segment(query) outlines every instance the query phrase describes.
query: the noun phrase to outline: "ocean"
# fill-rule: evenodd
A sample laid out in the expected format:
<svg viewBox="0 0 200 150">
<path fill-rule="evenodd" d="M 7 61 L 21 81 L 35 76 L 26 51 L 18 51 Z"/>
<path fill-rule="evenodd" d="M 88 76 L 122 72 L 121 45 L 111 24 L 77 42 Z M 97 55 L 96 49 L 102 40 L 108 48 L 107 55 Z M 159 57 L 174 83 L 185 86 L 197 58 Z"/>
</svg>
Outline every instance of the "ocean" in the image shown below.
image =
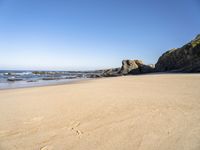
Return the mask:
<svg viewBox="0 0 200 150">
<path fill-rule="evenodd" d="M 0 70 L 0 90 L 3 89 L 21 88 L 26 87 L 42 86 L 49 85 L 62 84 L 69 83 L 74 81 L 85 80 L 91 77 L 91 75 L 98 74 L 101 72 L 93 71 L 37 71 L 17 70 Z"/>
</svg>

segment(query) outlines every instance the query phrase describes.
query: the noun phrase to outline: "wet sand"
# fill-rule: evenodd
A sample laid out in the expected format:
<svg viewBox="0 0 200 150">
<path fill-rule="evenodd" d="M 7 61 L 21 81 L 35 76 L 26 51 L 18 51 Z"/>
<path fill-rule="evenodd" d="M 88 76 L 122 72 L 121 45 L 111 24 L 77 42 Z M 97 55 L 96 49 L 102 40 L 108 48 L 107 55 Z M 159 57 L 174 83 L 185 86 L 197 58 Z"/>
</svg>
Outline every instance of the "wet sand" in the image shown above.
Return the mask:
<svg viewBox="0 0 200 150">
<path fill-rule="evenodd" d="M 146 75 L 106 78 L 73 84 L 18 89 L 4 90 L 0 91 L 0 150 L 200 150 L 200 74 L 156 74 L 154 75 Z"/>
</svg>

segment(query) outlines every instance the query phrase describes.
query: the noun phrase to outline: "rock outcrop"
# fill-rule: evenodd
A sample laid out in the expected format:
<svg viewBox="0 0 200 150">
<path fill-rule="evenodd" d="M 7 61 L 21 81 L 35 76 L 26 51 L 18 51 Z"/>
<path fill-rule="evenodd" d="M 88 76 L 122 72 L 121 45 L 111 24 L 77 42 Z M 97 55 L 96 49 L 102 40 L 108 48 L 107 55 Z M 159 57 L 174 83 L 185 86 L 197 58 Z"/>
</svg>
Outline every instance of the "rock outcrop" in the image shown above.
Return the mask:
<svg viewBox="0 0 200 150">
<path fill-rule="evenodd" d="M 146 65 L 140 60 L 123 60 L 122 62 L 122 66 L 120 72 L 122 75 L 133 74 L 137 74 L 150 73 L 154 71 L 154 66 L 152 65 Z"/>
<path fill-rule="evenodd" d="M 122 66 L 120 72 L 120 73 L 124 75 L 129 74 L 136 74 L 140 73 L 140 71 L 139 66 L 143 64 L 143 62 L 139 60 L 123 60 L 122 62 Z"/>
<path fill-rule="evenodd" d="M 120 72 L 120 68 L 114 68 L 105 70 L 104 71 L 102 75 L 104 77 L 111 77 L 120 76 L 121 75 Z"/>
<path fill-rule="evenodd" d="M 157 65 L 148 65 L 144 64 L 141 60 L 124 60 L 123 59 L 121 68 L 114 68 L 105 70 L 101 70 L 93 72 L 89 77 L 93 78 L 106 77 L 112 77 L 124 75 L 131 75 L 148 73 L 157 72 L 200 72 L 200 33 L 196 38 L 187 44 L 180 48 L 175 49 L 175 48 L 170 50 L 166 52 L 159 58 L 157 63 L 155 64 Z"/>
<path fill-rule="evenodd" d="M 156 72 L 155 71 L 155 65 L 153 64 L 146 65 L 144 64 L 140 66 L 141 70 L 140 68 L 141 72 L 141 74 L 148 73 Z"/>
<path fill-rule="evenodd" d="M 137 74 L 150 73 L 154 71 L 154 65 L 146 65 L 140 60 L 124 60 L 123 59 L 121 68 L 115 68 L 104 70 L 102 74 L 101 73 L 101 77 L 114 77 L 123 75 L 127 75 L 132 74 L 132 75 Z"/>
<path fill-rule="evenodd" d="M 196 38 L 187 44 L 180 48 L 174 49 L 172 49 L 164 53 L 158 60 L 158 61 L 155 66 L 156 70 L 156 71 L 161 72 L 171 71 L 176 72 L 200 72 L 200 33 Z"/>
</svg>

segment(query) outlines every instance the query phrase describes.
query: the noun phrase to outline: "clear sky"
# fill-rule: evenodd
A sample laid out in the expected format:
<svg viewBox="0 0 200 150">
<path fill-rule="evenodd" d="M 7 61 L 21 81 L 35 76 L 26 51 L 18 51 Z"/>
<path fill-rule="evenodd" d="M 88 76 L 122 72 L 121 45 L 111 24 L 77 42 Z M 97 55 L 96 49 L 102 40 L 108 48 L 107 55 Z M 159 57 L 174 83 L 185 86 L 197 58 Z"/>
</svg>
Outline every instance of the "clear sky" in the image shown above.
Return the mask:
<svg viewBox="0 0 200 150">
<path fill-rule="evenodd" d="M 0 70 L 5 69 L 64 70 L 82 70 L 108 68 L 121 66 L 122 59 L 142 59 L 146 63 L 155 63 L 160 55 L 167 50 L 173 48 L 181 46 L 195 37 L 200 31 L 200 0 L 0 0 Z"/>
</svg>

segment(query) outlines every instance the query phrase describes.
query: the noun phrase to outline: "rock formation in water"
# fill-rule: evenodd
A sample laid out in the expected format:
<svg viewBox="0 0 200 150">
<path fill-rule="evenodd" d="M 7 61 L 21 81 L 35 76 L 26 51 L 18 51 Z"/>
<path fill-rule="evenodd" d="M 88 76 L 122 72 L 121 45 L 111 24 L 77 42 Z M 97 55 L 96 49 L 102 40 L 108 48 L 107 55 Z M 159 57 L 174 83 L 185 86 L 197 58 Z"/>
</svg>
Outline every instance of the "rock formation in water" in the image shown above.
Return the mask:
<svg viewBox="0 0 200 150">
<path fill-rule="evenodd" d="M 171 71 L 176 72 L 200 72 L 200 33 L 195 39 L 185 45 L 180 48 L 174 49 L 172 49 L 164 53 L 158 60 L 158 61 L 155 66 L 156 67 L 156 71 L 161 72 Z"/>
</svg>

